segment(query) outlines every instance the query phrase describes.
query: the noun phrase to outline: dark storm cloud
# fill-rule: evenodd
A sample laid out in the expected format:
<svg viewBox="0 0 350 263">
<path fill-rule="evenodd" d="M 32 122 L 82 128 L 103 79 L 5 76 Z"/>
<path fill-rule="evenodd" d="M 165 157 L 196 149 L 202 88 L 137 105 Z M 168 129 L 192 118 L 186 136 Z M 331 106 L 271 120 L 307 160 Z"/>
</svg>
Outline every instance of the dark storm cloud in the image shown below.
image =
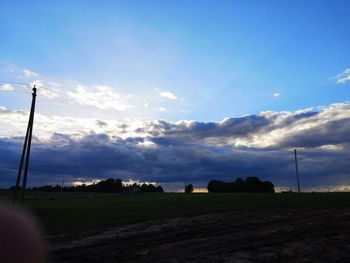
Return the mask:
<svg viewBox="0 0 350 263">
<path fill-rule="evenodd" d="M 317 147 L 325 145 L 343 144 L 350 142 L 350 118 L 345 118 L 340 120 L 330 121 L 321 125 L 308 129 L 303 132 L 293 134 L 289 137 L 284 138 L 280 143 L 279 146 L 284 147 Z"/>
<path fill-rule="evenodd" d="M 263 127 L 268 125 L 269 121 L 265 118 L 261 116 L 246 116 L 248 117 L 235 118 L 231 118 L 227 119 L 220 123 L 216 122 L 208 122 L 186 121 L 179 122 L 178 124 L 171 123 L 164 121 L 150 122 L 145 125 L 145 127 L 135 130 L 138 132 L 147 132 L 153 136 L 158 136 L 163 135 L 169 137 L 183 138 L 194 139 L 201 139 L 211 137 L 244 136 L 253 132 L 256 132 Z"/>
<path fill-rule="evenodd" d="M 45 183 L 60 183 L 63 178 L 83 178 L 88 179 L 99 178 L 118 177 L 126 180 L 131 179 L 145 181 L 154 181 L 162 183 L 177 182 L 205 182 L 214 178 L 232 180 L 237 177 L 254 176 L 271 180 L 277 184 L 294 184 L 294 176 L 293 156 L 291 151 L 283 150 L 278 151 L 254 149 L 218 149 L 214 147 L 199 145 L 159 145 L 155 148 L 143 148 L 135 142 L 118 139 L 114 141 L 106 141 L 106 135 L 90 135 L 80 141 L 72 141 L 68 144 L 63 143 L 58 147 L 54 144 L 40 144 L 32 148 L 31 177 L 32 184 Z M 303 176 L 303 182 L 312 185 L 316 182 L 329 183 L 330 178 L 342 178 L 343 173 L 350 170 L 350 158 L 345 152 L 307 151 L 301 151 L 300 158 L 300 165 Z M 6 175 L 3 179 L 5 184 L 13 184 L 19 160 L 20 146 L 9 141 L 5 142 L 1 141 L 1 145 L 10 150 L 1 150 L 1 163 L 6 165 L 1 165 L 0 172 Z"/>
<path fill-rule="evenodd" d="M 143 133 L 147 133 L 154 137 L 153 141 L 163 143 L 167 142 L 172 143 L 176 141 L 212 142 L 214 144 L 230 144 L 236 146 L 245 146 L 259 148 L 275 148 L 308 147 L 317 147 L 330 144 L 339 144 L 349 142 L 350 138 L 350 108 L 349 104 L 336 104 L 319 111 L 304 111 L 292 113 L 288 112 L 283 113 L 265 112 L 258 116 L 248 116 L 237 118 L 229 118 L 219 122 L 181 121 L 177 123 L 171 123 L 164 121 L 149 122 L 142 128 L 138 128 L 136 132 Z"/>
<path fill-rule="evenodd" d="M 108 126 L 107 122 L 101 120 L 97 120 L 96 123 L 97 126 L 100 127 L 104 127 Z"/>
<path fill-rule="evenodd" d="M 54 133 L 50 140 L 44 142 L 36 139 L 32 149 L 29 184 L 58 183 L 64 178 L 66 182 L 74 181 L 78 178 L 90 179 L 116 177 L 126 180 L 131 179 L 135 180 L 160 182 L 164 184 L 176 182 L 189 182 L 204 186 L 211 179 L 233 180 L 237 177 L 255 176 L 272 181 L 277 185 L 287 185 L 294 186 L 294 158 L 291 146 L 303 147 L 299 152 L 301 179 L 303 186 L 338 184 L 349 184 L 350 164 L 349 146 L 350 142 L 350 110 L 348 104 L 339 104 L 314 112 L 278 113 L 268 112 L 260 115 L 226 119 L 221 122 L 207 122 L 185 121 L 174 123 L 163 121 L 148 122 L 142 127 L 137 129 L 138 136 L 120 137 L 103 133 L 97 134 L 92 132 L 76 138 L 72 135 Z M 1 186 L 13 184 L 15 180 L 23 138 L 1 138 L 0 143 L 0 162 Z M 125 135 L 128 128 L 125 124 L 123 134 Z"/>
</svg>

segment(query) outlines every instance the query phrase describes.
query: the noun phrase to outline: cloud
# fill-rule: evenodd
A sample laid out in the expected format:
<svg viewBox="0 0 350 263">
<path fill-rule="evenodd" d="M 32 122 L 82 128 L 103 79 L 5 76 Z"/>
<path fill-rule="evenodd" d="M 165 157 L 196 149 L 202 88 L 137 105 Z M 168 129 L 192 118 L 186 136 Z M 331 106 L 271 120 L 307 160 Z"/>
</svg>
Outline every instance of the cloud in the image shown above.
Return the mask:
<svg viewBox="0 0 350 263">
<path fill-rule="evenodd" d="M 349 133 L 350 127 L 350 103 L 340 103 L 317 109 L 308 109 L 291 112 L 263 112 L 258 115 L 249 115 L 237 118 L 227 118 L 219 122 L 204 122 L 184 120 L 176 122 L 169 122 L 164 120 L 146 121 L 131 121 L 126 122 L 88 118 L 78 118 L 51 116 L 36 114 L 35 121 L 35 133 L 47 138 L 54 132 L 71 134 L 80 131 L 84 134 L 91 131 L 107 133 L 111 136 L 151 138 L 160 142 L 182 141 L 205 144 L 212 146 L 250 147 L 264 149 L 271 149 L 301 147 L 321 147 L 327 145 L 338 145 L 350 141 Z M 2 106 L 0 110 L 0 134 L 5 137 L 20 136 L 26 125 L 29 112 L 8 110 Z"/>
<path fill-rule="evenodd" d="M 32 86 L 36 85 L 34 86 L 38 87 L 36 88 L 43 87 L 44 83 L 43 80 L 36 80 L 34 81 L 33 81 L 29 84 Z"/>
<path fill-rule="evenodd" d="M 68 98 L 80 105 L 88 106 L 92 106 L 104 110 L 109 109 L 113 109 L 117 111 L 124 111 L 128 109 L 134 107 L 125 103 L 121 102 L 119 93 L 114 92 L 112 88 L 108 86 L 97 86 L 93 89 L 89 89 L 82 85 L 78 85 L 74 90 L 67 92 Z"/>
<path fill-rule="evenodd" d="M 93 118 L 82 118 L 64 117 L 53 115 L 44 115 L 39 113 L 35 113 L 33 135 L 44 141 L 50 140 L 51 135 L 57 133 L 68 134 L 74 137 L 81 137 L 93 130 L 100 133 L 107 133 L 110 127 L 115 127 L 113 131 L 114 133 L 122 133 L 125 129 L 120 122 L 113 120 L 100 120 Z M 0 106 L 0 137 L 19 137 L 25 134 L 27 124 L 30 112 L 18 110 L 10 110 Z M 130 124 L 131 130 L 133 126 Z"/>
<path fill-rule="evenodd" d="M 253 115 L 236 118 L 227 118 L 218 122 L 204 122 L 183 120 L 178 122 L 170 122 L 162 120 L 150 121 L 137 121 L 125 123 L 110 120 L 69 118 L 38 115 L 35 120 L 34 133 L 35 137 L 32 146 L 30 184 L 56 183 L 61 181 L 74 182 L 79 178 L 89 181 L 111 177 L 118 177 L 124 180 L 134 180 L 158 182 L 164 185 L 176 185 L 182 187 L 184 182 L 194 183 L 196 187 L 205 187 L 207 182 L 212 179 L 234 180 L 236 177 L 257 176 L 265 180 L 270 180 L 280 186 L 295 187 L 294 177 L 293 148 L 300 147 L 299 154 L 301 180 L 303 188 L 318 185 L 349 185 L 350 165 L 350 105 L 346 103 L 328 105 L 318 110 L 308 109 L 291 112 L 263 112 L 258 115 Z M 3 177 L 3 184 L 13 184 L 17 169 L 28 116 L 28 112 L 10 110 L 0 107 L 0 172 Z"/>
<path fill-rule="evenodd" d="M 177 98 L 177 96 L 174 96 L 176 95 L 168 91 L 162 91 L 164 92 L 160 92 L 159 94 L 162 98 L 163 97 L 173 100 L 176 100 Z"/>
<path fill-rule="evenodd" d="M 154 142 L 149 147 L 142 138 L 131 138 L 123 140 L 117 137 L 113 138 L 105 134 L 97 134 L 91 133 L 79 139 L 66 135 L 54 134 L 49 143 L 33 142 L 31 161 L 31 176 L 29 180 L 30 185 L 48 183 L 57 183 L 64 179 L 67 183 L 77 181 L 78 177 L 90 181 L 97 178 L 102 179 L 110 177 L 116 177 L 126 180 L 136 180 L 158 182 L 165 185 L 178 182 L 191 182 L 199 186 L 205 186 L 208 181 L 212 179 L 234 180 L 238 176 L 243 177 L 255 175 L 261 178 L 271 180 L 278 185 L 287 185 L 294 186 L 294 171 L 292 151 L 282 150 L 232 149 L 228 147 L 214 147 L 207 145 L 188 143 L 158 144 Z M 327 182 L 344 184 L 349 166 L 350 157 L 343 151 L 328 152 L 324 150 L 305 150 L 299 151 L 300 169 L 303 186 L 313 186 L 316 182 L 323 185 Z M 13 184 L 18 164 L 22 140 L 13 140 L 0 139 L 2 163 L 7 164 L 0 167 L 0 172 L 4 176 L 4 180 L 8 180 L 7 184 Z"/>
<path fill-rule="evenodd" d="M 91 88 L 79 84 L 74 88 L 69 90 L 61 88 L 61 84 L 54 82 L 47 82 L 47 83 L 42 80 L 35 80 L 30 83 L 31 86 L 36 86 L 38 90 L 38 95 L 45 97 L 49 99 L 54 99 L 58 101 L 68 103 L 74 105 L 86 106 L 93 107 L 97 108 L 101 110 L 113 110 L 121 112 L 125 111 L 130 109 L 135 107 L 125 102 L 129 99 L 133 97 L 129 94 L 122 96 L 114 91 L 112 87 L 100 85 L 95 86 Z M 1 90 L 15 90 L 10 84 L 5 84 L 0 87 Z"/>
<path fill-rule="evenodd" d="M 55 87 L 61 87 L 61 84 L 56 82 L 48 82 L 48 85 Z"/>
<path fill-rule="evenodd" d="M 97 120 L 96 123 L 96 125 L 100 127 L 104 127 L 108 126 L 107 122 L 99 120 Z"/>
<path fill-rule="evenodd" d="M 273 94 L 273 97 L 280 97 L 281 95 L 281 94 L 277 92 Z"/>
<path fill-rule="evenodd" d="M 343 72 L 340 73 L 335 77 L 337 85 L 338 84 L 344 84 L 349 81 L 350 81 L 350 68 L 345 69 Z"/>
<path fill-rule="evenodd" d="M 59 90 L 56 88 L 50 88 L 40 87 L 39 85 L 38 94 L 47 98 L 52 99 L 59 98 L 60 96 L 60 90 Z"/>
<path fill-rule="evenodd" d="M 229 145 L 233 147 L 275 148 L 310 147 L 319 147 L 323 145 L 334 144 L 338 144 L 349 140 L 349 136 L 347 132 L 350 128 L 350 104 L 333 104 L 323 109 L 315 111 L 309 109 L 293 112 L 263 112 L 259 115 L 253 115 L 236 118 L 227 118 L 220 122 L 212 122 L 182 121 L 174 123 L 163 121 L 155 121 L 146 123 L 144 127 L 137 130 L 142 133 L 148 133 L 152 136 L 171 138 L 179 140 L 196 141 L 213 145 Z"/>
<path fill-rule="evenodd" d="M 103 84 L 97 85 L 95 84 L 83 85 L 73 80 L 63 80 L 59 81 L 35 72 L 30 69 L 17 68 L 8 70 L 6 74 L 11 71 L 11 75 L 23 83 L 0 83 L 0 91 L 13 91 L 19 93 L 31 93 L 31 89 L 35 85 L 37 89 L 38 101 L 43 101 L 41 109 L 46 112 L 58 112 L 58 114 L 66 114 L 66 112 L 71 111 L 73 116 L 81 116 L 87 111 L 96 117 L 100 117 L 102 113 L 109 118 L 120 119 L 118 120 L 134 119 L 157 118 L 167 111 L 169 105 L 165 105 L 165 100 L 161 104 L 162 98 L 170 100 L 175 100 L 180 99 L 173 93 L 162 89 L 156 88 L 149 94 L 149 88 L 144 87 L 141 91 L 136 94 L 131 92 L 136 88 L 132 86 L 124 87 L 115 87 Z M 170 114 L 173 116 L 178 116 L 180 112 L 171 110 Z M 49 102 L 46 99 L 53 100 Z M 92 108 L 99 109 L 97 111 Z M 16 95 L 13 92 L 12 96 Z"/>
<path fill-rule="evenodd" d="M 28 69 L 23 69 L 22 72 L 25 78 L 29 78 L 39 76 L 39 74 Z"/>
<path fill-rule="evenodd" d="M 13 91 L 14 89 L 14 87 L 10 84 L 4 84 L 0 86 L 0 90 L 5 91 Z"/>
</svg>

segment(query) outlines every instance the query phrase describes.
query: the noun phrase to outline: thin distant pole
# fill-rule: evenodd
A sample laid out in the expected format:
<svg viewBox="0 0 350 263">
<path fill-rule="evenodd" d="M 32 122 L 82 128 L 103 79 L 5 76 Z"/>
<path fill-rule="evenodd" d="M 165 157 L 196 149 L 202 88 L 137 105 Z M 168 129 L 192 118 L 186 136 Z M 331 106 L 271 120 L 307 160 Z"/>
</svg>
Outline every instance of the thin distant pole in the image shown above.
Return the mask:
<svg viewBox="0 0 350 263">
<path fill-rule="evenodd" d="M 27 181 L 28 171 L 29 165 L 30 153 L 32 137 L 33 125 L 35 108 L 36 96 L 36 92 L 37 90 L 35 85 L 34 84 L 32 96 L 32 100 L 30 114 L 27 128 L 25 140 L 23 147 L 20 164 L 17 177 L 16 184 L 14 191 L 14 194 L 13 205 L 15 205 L 17 197 L 17 192 L 18 192 L 22 174 L 23 164 L 25 165 L 24 170 L 23 184 L 22 188 L 21 197 L 21 205 L 23 206 L 25 198 L 26 185 Z"/>
<path fill-rule="evenodd" d="M 298 193 L 300 193 L 300 186 L 299 177 L 298 162 L 297 155 L 297 151 L 298 150 L 294 149 L 295 165 L 296 171 L 297 185 L 298 189 Z"/>
<path fill-rule="evenodd" d="M 62 180 L 61 189 L 61 199 L 63 199 L 63 190 L 64 184 L 64 180 Z"/>
</svg>

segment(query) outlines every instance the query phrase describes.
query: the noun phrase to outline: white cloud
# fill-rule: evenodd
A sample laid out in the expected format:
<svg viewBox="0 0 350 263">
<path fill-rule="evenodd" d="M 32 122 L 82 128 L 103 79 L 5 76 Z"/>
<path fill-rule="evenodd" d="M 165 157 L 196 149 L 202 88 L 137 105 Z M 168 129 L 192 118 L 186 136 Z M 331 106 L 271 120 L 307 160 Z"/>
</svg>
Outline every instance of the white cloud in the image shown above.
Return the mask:
<svg viewBox="0 0 350 263">
<path fill-rule="evenodd" d="M 74 137 L 78 138 L 87 134 L 91 131 L 107 133 L 109 132 L 109 126 L 118 127 L 113 130 L 114 134 L 118 134 L 124 131 L 122 128 L 117 128 L 122 124 L 117 121 L 111 120 L 104 120 L 102 122 L 110 125 L 100 125 L 102 121 L 95 118 L 80 118 L 66 117 L 54 115 L 45 115 L 38 113 L 35 114 L 33 135 L 43 140 L 48 140 L 52 135 L 56 133 L 73 135 Z M 4 107 L 0 106 L 0 138 L 5 137 L 24 136 L 29 116 L 29 112 L 25 111 L 21 111 L 9 110 Z"/>
<path fill-rule="evenodd" d="M 281 96 L 281 94 L 277 92 L 273 94 L 273 97 L 277 97 Z"/>
<path fill-rule="evenodd" d="M 142 133 L 137 130 L 145 127 L 146 122 L 138 120 L 127 120 L 119 121 L 110 119 L 85 118 L 51 115 L 45 115 L 37 112 L 35 115 L 33 135 L 41 140 L 50 140 L 51 136 L 55 134 L 63 134 L 71 136 L 76 139 L 81 138 L 90 133 L 102 133 L 107 134 L 112 137 L 124 138 L 135 137 L 150 137 L 149 130 Z M 6 109 L 4 106 L 0 106 L 0 138 L 9 137 L 24 136 L 28 122 L 29 112 L 27 111 Z"/>
<path fill-rule="evenodd" d="M 4 85 L 0 86 L 0 90 L 5 91 L 12 91 L 15 89 L 9 84 L 2 84 Z"/>
<path fill-rule="evenodd" d="M 171 92 L 167 91 L 162 91 L 164 92 L 160 92 L 159 94 L 162 98 L 163 97 L 173 100 L 176 100 L 177 98 L 177 96 Z"/>
<path fill-rule="evenodd" d="M 51 86 L 57 87 L 61 87 L 61 84 L 56 82 L 49 82 L 47 83 Z"/>
<path fill-rule="evenodd" d="M 50 99 L 60 98 L 60 94 L 59 90 L 55 89 L 50 89 L 42 87 L 41 86 L 38 90 L 38 94 L 46 97 Z"/>
<path fill-rule="evenodd" d="M 67 92 L 68 98 L 74 102 L 80 105 L 87 106 L 92 106 L 104 110 L 109 109 L 113 109 L 117 111 L 124 111 L 128 109 L 133 107 L 132 105 L 128 105 L 122 102 L 120 97 L 121 97 L 118 93 L 114 92 L 112 88 L 108 86 L 97 86 L 93 89 L 89 89 L 82 85 L 78 85 L 73 91 Z"/>
<path fill-rule="evenodd" d="M 163 107 L 161 107 L 157 109 L 161 112 L 165 112 L 167 109 Z"/>
<path fill-rule="evenodd" d="M 147 140 L 143 140 L 145 141 L 140 142 L 142 141 L 138 142 L 138 146 L 144 147 L 147 148 L 156 148 L 157 146 L 154 142 Z"/>
<path fill-rule="evenodd" d="M 349 81 L 350 81 L 350 68 L 345 69 L 343 72 L 340 73 L 335 77 L 337 85 L 338 84 L 344 84 Z"/>
<path fill-rule="evenodd" d="M 137 137 L 145 138 L 145 141 L 153 141 L 149 138 L 160 136 L 171 137 L 188 141 L 196 141 L 203 145 L 225 146 L 262 148 L 279 147 L 286 148 L 294 146 L 309 147 L 322 147 L 327 150 L 335 151 L 343 149 L 343 143 L 347 143 L 347 136 L 350 126 L 350 104 L 343 103 L 330 105 L 322 110 L 316 112 L 309 109 L 292 112 L 264 112 L 259 115 L 253 115 L 237 118 L 227 118 L 220 122 L 203 122 L 183 120 L 175 123 L 160 120 L 150 121 L 133 120 L 127 121 L 120 121 L 91 118 L 81 118 L 63 117 L 52 115 L 44 115 L 37 113 L 35 119 L 35 136 L 43 139 L 48 138 L 55 133 L 70 134 L 78 138 L 91 132 L 103 133 L 120 138 Z M 29 112 L 8 110 L 0 105 L 0 137 L 24 136 Z M 159 108 L 159 112 L 164 112 L 167 108 Z"/>
<path fill-rule="evenodd" d="M 38 95 L 51 99 L 55 99 L 58 101 L 65 102 L 74 105 L 89 106 L 104 110 L 113 110 L 121 112 L 134 107 L 133 105 L 129 105 L 128 101 L 129 101 L 135 97 L 131 94 L 126 94 L 122 96 L 116 92 L 111 86 L 100 85 L 89 87 L 81 85 L 77 85 L 72 87 L 63 87 L 60 83 L 49 81 L 45 81 L 41 79 L 32 79 L 30 83 L 31 88 L 35 85 L 38 90 Z M 8 91 L 17 90 L 11 84 L 0 85 L 0 90 L 4 90 Z M 37 76 L 38 74 L 27 69 L 23 71 L 26 76 Z"/>
<path fill-rule="evenodd" d="M 39 74 L 28 69 L 23 69 L 22 72 L 25 78 L 29 78 L 38 76 Z"/>
<path fill-rule="evenodd" d="M 38 88 L 43 86 L 44 84 L 42 80 L 36 80 L 30 83 L 32 87 L 33 85 L 34 87 L 34 85 Z"/>
</svg>

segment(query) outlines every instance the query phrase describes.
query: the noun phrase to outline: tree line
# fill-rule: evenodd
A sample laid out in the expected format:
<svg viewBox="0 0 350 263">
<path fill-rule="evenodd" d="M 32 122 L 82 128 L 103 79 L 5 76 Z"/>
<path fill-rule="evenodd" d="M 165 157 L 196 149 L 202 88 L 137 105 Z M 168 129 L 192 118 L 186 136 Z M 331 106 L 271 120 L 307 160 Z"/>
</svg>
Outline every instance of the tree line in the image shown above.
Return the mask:
<svg viewBox="0 0 350 263">
<path fill-rule="evenodd" d="M 67 186 L 63 187 L 59 185 L 47 185 L 36 187 L 26 189 L 34 192 L 38 191 L 45 192 L 87 192 L 110 193 L 163 193 L 164 191 L 162 187 L 144 183 L 140 184 L 135 183 L 131 185 L 123 185 L 122 180 L 110 178 L 93 184 L 88 185 L 84 184 L 73 186 Z M 274 186 L 271 181 L 260 181 L 260 179 L 256 177 L 248 177 L 244 180 L 239 178 L 232 182 L 227 182 L 219 180 L 210 180 L 207 187 L 209 193 L 233 193 L 238 192 L 261 193 L 275 193 Z M 185 193 L 192 193 L 194 189 L 193 184 L 185 185 Z M 13 191 L 14 186 L 9 189 Z"/>
<path fill-rule="evenodd" d="M 256 177 L 247 177 L 246 180 L 242 180 L 241 178 L 237 178 L 236 180 L 232 182 L 228 182 L 217 180 L 213 180 L 209 181 L 207 188 L 209 193 L 229 193 L 238 192 L 261 193 L 275 193 L 274 186 L 271 181 L 260 181 L 260 179 Z"/>
<path fill-rule="evenodd" d="M 160 193 L 165 192 L 161 186 L 155 186 L 152 184 L 145 184 L 147 183 L 139 184 L 135 183 L 131 185 L 123 185 L 121 179 L 117 179 L 109 178 L 110 179 L 100 181 L 100 182 L 88 185 L 84 184 L 73 186 L 67 186 L 63 187 L 59 185 L 44 185 L 44 186 L 28 188 L 28 191 L 32 191 L 34 192 L 38 191 L 47 192 L 88 192 L 109 193 L 144 193 L 151 192 L 155 193 L 156 192 Z M 12 190 L 15 187 L 11 187 Z"/>
</svg>

